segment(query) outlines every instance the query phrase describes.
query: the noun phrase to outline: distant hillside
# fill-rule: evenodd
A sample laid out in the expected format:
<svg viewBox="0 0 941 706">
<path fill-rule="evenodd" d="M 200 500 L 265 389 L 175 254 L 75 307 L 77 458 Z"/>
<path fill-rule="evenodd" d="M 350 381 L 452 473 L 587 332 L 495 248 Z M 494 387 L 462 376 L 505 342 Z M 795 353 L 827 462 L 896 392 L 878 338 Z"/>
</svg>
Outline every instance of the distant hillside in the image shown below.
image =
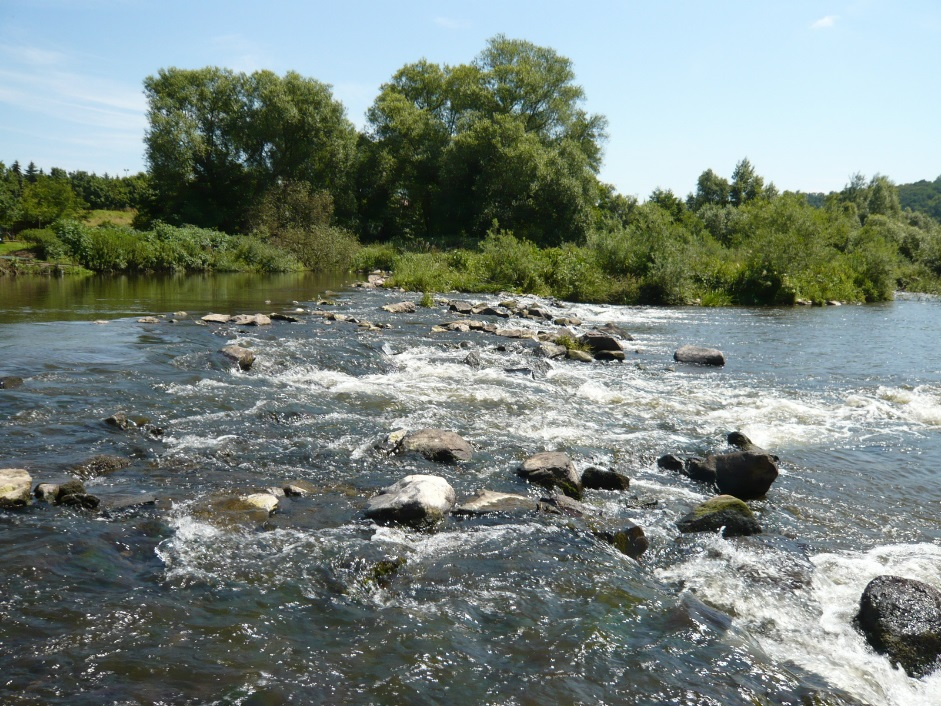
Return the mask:
<svg viewBox="0 0 941 706">
<path fill-rule="evenodd" d="M 941 222 L 941 175 L 932 182 L 924 180 L 909 184 L 905 184 L 897 186 L 901 207 L 926 213 Z"/>
</svg>

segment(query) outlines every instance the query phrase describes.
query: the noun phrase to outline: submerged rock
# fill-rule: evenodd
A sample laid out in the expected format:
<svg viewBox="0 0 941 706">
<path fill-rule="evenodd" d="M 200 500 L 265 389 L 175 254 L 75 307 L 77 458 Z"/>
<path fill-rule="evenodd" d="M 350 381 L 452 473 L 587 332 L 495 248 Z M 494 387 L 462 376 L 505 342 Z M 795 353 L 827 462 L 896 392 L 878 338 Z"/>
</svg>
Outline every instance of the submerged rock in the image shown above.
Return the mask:
<svg viewBox="0 0 941 706">
<path fill-rule="evenodd" d="M 316 494 L 318 489 L 310 482 L 302 480 L 295 480 L 287 483 L 282 486 L 283 493 L 289 497 L 301 497 Z"/>
<path fill-rule="evenodd" d="M 0 508 L 12 508 L 26 506 L 30 500 L 32 484 L 32 478 L 26 470 L 9 468 L 0 470 Z"/>
<path fill-rule="evenodd" d="M 522 495 L 501 493 L 488 490 L 481 490 L 453 509 L 454 514 L 477 515 L 493 513 L 504 513 L 526 511 L 535 511 L 536 503 L 532 498 Z"/>
<path fill-rule="evenodd" d="M 196 508 L 193 512 L 194 517 L 212 524 L 225 527 L 247 523 L 264 523 L 278 507 L 279 502 L 278 498 L 266 492 L 232 496 L 224 496 L 211 498 L 207 503 Z"/>
<path fill-rule="evenodd" d="M 0 389 L 14 389 L 23 386 L 23 378 L 15 376 L 5 376 L 0 378 Z"/>
<path fill-rule="evenodd" d="M 424 475 L 410 475 L 381 490 L 379 494 L 368 500 L 365 516 L 381 523 L 397 523 L 419 528 L 427 527 L 441 520 L 454 506 L 456 499 L 455 491 L 445 479 L 438 476 Z"/>
<path fill-rule="evenodd" d="M 251 350 L 235 345 L 228 345 L 219 350 L 221 353 L 231 360 L 237 363 L 242 370 L 246 370 L 250 369 L 255 360 L 255 355 Z"/>
<path fill-rule="evenodd" d="M 901 666 L 910 677 L 919 678 L 927 675 L 936 670 L 941 662 L 941 592 L 929 585 L 919 581 L 895 576 L 883 575 L 875 578 L 866 587 L 860 601 L 860 608 L 855 620 L 856 627 L 862 631 L 870 645 L 878 652 L 887 655 L 893 664 Z"/>
<path fill-rule="evenodd" d="M 128 418 L 126 413 L 122 412 L 117 412 L 112 415 L 104 419 L 103 421 L 110 426 L 112 426 L 122 430 L 127 430 L 129 426 L 134 426 L 134 422 Z"/>
<path fill-rule="evenodd" d="M 72 467 L 71 472 L 75 475 L 84 480 L 111 474 L 128 467 L 132 463 L 128 459 L 116 456 L 106 455 L 96 455 Z"/>
<path fill-rule="evenodd" d="M 678 362 L 720 367 L 725 365 L 725 357 L 721 350 L 690 345 L 685 345 L 676 350 L 673 357 Z"/>
<path fill-rule="evenodd" d="M 441 463 L 455 463 L 461 461 L 468 461 L 472 458 L 473 450 L 469 443 L 457 434 L 446 430 L 427 428 L 408 433 L 402 438 L 397 450 L 401 452 L 412 452 L 417 453 L 429 460 Z"/>
<path fill-rule="evenodd" d="M 753 535 L 762 532 L 760 525 L 749 507 L 740 499 L 727 495 L 719 495 L 708 500 L 695 508 L 677 522 L 680 531 L 684 533 L 701 532 L 717 532 L 721 530 L 724 537 Z"/>
<path fill-rule="evenodd" d="M 622 553 L 637 560 L 649 547 L 649 542 L 642 528 L 629 520 L 623 520 L 618 522 L 593 523 L 591 527 L 592 533 L 599 539 L 612 545 Z"/>
<path fill-rule="evenodd" d="M 138 319 L 136 322 L 146 324 L 157 324 L 162 322 L 161 318 L 154 316 L 146 316 Z"/>
<path fill-rule="evenodd" d="M 553 451 L 539 452 L 525 460 L 517 470 L 517 474 L 528 481 L 540 486 L 552 489 L 557 488 L 570 497 L 580 499 L 582 495 L 581 478 L 577 471 L 571 458 L 563 452 Z"/>
</svg>

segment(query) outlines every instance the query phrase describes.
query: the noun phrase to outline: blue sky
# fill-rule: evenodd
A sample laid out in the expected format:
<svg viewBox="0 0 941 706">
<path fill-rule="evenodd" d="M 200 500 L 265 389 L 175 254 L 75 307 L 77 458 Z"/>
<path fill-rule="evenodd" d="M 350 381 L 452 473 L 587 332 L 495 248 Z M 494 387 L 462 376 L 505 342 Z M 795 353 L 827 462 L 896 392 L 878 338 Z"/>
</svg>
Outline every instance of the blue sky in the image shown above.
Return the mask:
<svg viewBox="0 0 941 706">
<path fill-rule="evenodd" d="M 763 0 L 540 1 L 305 2 L 300 0 L 0 0 L 0 161 L 114 174 L 145 170 L 143 138 L 147 125 L 142 79 L 165 67 L 196 68 L 213 64 L 247 72 L 259 69 L 294 70 L 332 85 L 352 121 L 362 128 L 365 112 L 383 83 L 401 66 L 422 58 L 447 65 L 470 62 L 496 33 L 550 47 L 573 61 L 578 83 L 586 90 L 586 110 L 607 116 L 610 127 L 601 177 L 622 192 L 644 198 L 657 186 L 684 195 L 694 190 L 697 176 L 708 167 L 728 178 L 738 160 L 747 156 L 762 175 L 784 189 L 819 191 L 839 190 L 854 172 L 886 174 L 899 184 L 941 175 L 941 3 L 936 0 Z"/>
</svg>

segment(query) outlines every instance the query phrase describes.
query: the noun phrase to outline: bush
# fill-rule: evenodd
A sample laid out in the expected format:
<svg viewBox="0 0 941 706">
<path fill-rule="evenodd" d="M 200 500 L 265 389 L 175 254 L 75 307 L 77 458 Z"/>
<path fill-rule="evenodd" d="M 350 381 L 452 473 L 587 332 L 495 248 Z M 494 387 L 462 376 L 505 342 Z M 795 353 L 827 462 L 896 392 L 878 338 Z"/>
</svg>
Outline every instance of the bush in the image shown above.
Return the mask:
<svg viewBox="0 0 941 706">
<path fill-rule="evenodd" d="M 352 264 L 353 270 L 358 271 L 369 272 L 375 270 L 380 270 L 391 271 L 394 267 L 398 252 L 396 248 L 390 244 L 373 244 L 362 247 L 357 252 Z"/>
<path fill-rule="evenodd" d="M 67 258 L 69 253 L 68 248 L 52 229 L 32 229 L 21 231 L 19 239 L 27 243 L 39 259 L 48 260 L 59 260 Z"/>
</svg>

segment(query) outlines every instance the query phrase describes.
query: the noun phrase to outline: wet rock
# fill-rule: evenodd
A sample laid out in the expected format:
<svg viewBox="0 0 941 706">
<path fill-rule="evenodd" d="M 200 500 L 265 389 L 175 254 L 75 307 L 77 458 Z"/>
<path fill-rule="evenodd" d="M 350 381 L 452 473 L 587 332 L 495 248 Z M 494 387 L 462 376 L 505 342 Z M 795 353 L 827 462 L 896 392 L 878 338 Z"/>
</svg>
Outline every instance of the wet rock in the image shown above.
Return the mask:
<svg viewBox="0 0 941 706">
<path fill-rule="evenodd" d="M 211 313 L 201 317 L 201 320 L 207 323 L 217 323 L 222 324 L 227 323 L 233 318 L 229 315 Z"/>
<path fill-rule="evenodd" d="M 162 319 L 154 316 L 146 316 L 138 319 L 137 322 L 144 324 L 157 324 L 162 322 Z"/>
<path fill-rule="evenodd" d="M 50 504 L 54 503 L 59 492 L 59 485 L 50 483 L 39 483 L 33 491 L 34 496 L 41 501 Z"/>
<path fill-rule="evenodd" d="M 919 678 L 934 672 L 941 663 L 941 592 L 929 585 L 919 581 L 896 576 L 885 575 L 874 578 L 866 587 L 860 601 L 860 608 L 854 623 L 876 651 L 889 657 L 893 665 L 901 666 L 910 677 Z"/>
<path fill-rule="evenodd" d="M 541 342 L 534 351 L 534 355 L 535 355 L 549 359 L 560 358 L 566 356 L 567 350 L 564 346 L 554 343 L 546 341 L 547 342 Z"/>
<path fill-rule="evenodd" d="M 604 361 L 614 361 L 623 362 L 626 358 L 624 351 L 597 351 L 594 355 L 595 360 Z"/>
<path fill-rule="evenodd" d="M 453 514 L 478 515 L 493 513 L 506 513 L 532 511 L 536 510 L 536 502 L 531 498 L 522 495 L 501 493 L 488 490 L 481 490 L 454 508 Z"/>
<path fill-rule="evenodd" d="M 536 379 L 536 372 L 532 368 L 524 367 L 519 367 L 515 368 L 503 368 L 504 372 L 511 375 L 518 375 L 532 379 Z"/>
<path fill-rule="evenodd" d="M 87 510 L 94 510 L 98 508 L 100 501 L 98 497 L 85 493 L 72 493 L 62 497 L 57 504 L 64 506 Z"/>
<path fill-rule="evenodd" d="M 405 434 L 398 447 L 398 451 L 407 453 L 412 452 L 417 453 L 429 460 L 441 463 L 455 463 L 461 461 L 468 461 L 472 458 L 473 450 L 469 443 L 457 434 L 446 430 L 426 428 Z"/>
<path fill-rule="evenodd" d="M 741 451 L 746 451 L 759 454 L 765 454 L 771 456 L 775 462 L 780 460 L 778 456 L 771 454 L 764 449 L 756 445 L 744 434 L 738 431 L 732 431 L 727 436 L 727 441 L 729 445 Z"/>
<path fill-rule="evenodd" d="M 567 350 L 567 354 L 566 355 L 567 359 L 579 362 L 590 363 L 594 361 L 593 356 L 587 352 L 572 348 Z"/>
<path fill-rule="evenodd" d="M 623 352 L 623 348 L 616 338 L 608 334 L 596 331 L 592 331 L 584 334 L 578 338 L 580 342 L 588 347 L 590 351 L 595 354 L 608 351 Z"/>
<path fill-rule="evenodd" d="M 469 316 L 473 314 L 474 305 L 468 302 L 455 300 L 449 303 L 449 310 L 456 312 L 462 315 Z"/>
<path fill-rule="evenodd" d="M 622 553 L 637 560 L 649 547 L 649 542 L 642 528 L 629 520 L 621 520 L 623 521 L 602 523 L 596 522 L 591 525 L 592 533 L 599 539 L 612 545 Z"/>
<path fill-rule="evenodd" d="M 396 557 L 392 559 L 380 561 L 373 565 L 368 575 L 368 580 L 372 582 L 380 588 L 387 589 L 391 586 L 393 580 L 398 573 L 399 569 L 406 565 L 406 558 Z"/>
<path fill-rule="evenodd" d="M 574 317 L 558 317 L 553 319 L 553 323 L 558 326 L 581 326 L 583 322 L 579 319 Z"/>
<path fill-rule="evenodd" d="M 714 485 L 716 481 L 716 456 L 707 456 L 706 458 L 692 457 L 686 460 L 683 470 L 684 474 L 694 480 L 709 483 Z"/>
<path fill-rule="evenodd" d="M 747 451 L 715 455 L 715 483 L 721 493 L 734 496 L 742 500 L 757 499 L 765 496 L 778 475 L 778 469 L 774 457 L 766 453 L 756 453 Z"/>
<path fill-rule="evenodd" d="M 414 302 L 406 301 L 385 305 L 381 307 L 384 311 L 395 314 L 414 313 L 418 310 Z"/>
<path fill-rule="evenodd" d="M 581 518 L 598 514 L 597 512 L 575 499 L 565 495 L 555 494 L 551 496 L 540 498 L 537 504 L 537 509 L 539 512 L 556 515 Z"/>
<path fill-rule="evenodd" d="M 393 452 L 397 450 L 405 436 L 408 434 L 408 430 L 404 429 L 392 431 L 374 444 L 374 448 L 380 451 L 389 452 Z"/>
<path fill-rule="evenodd" d="M 532 331 L 524 329 L 495 329 L 494 335 L 507 338 L 529 339 L 535 338 L 535 334 Z"/>
<path fill-rule="evenodd" d="M 54 503 L 60 503 L 69 496 L 74 495 L 83 495 L 87 493 L 84 485 L 80 480 L 71 480 L 58 486 L 54 499 Z"/>
<path fill-rule="evenodd" d="M 223 355 L 237 363 L 242 370 L 249 370 L 255 361 L 255 355 L 250 349 L 235 345 L 228 345 L 219 350 Z"/>
<path fill-rule="evenodd" d="M 81 479 L 86 480 L 96 477 L 108 475 L 123 469 L 129 467 L 131 463 L 128 459 L 116 456 L 108 455 L 96 455 L 72 467 L 70 471 Z"/>
<path fill-rule="evenodd" d="M 718 495 L 699 505 L 677 522 L 680 531 L 684 533 L 703 532 L 717 532 L 721 530 L 724 537 L 753 535 L 761 532 L 761 528 L 750 508 L 740 499 L 727 495 Z"/>
<path fill-rule="evenodd" d="M 158 501 L 157 496 L 151 493 L 126 493 L 122 494 L 110 495 L 101 499 L 101 508 L 106 512 L 113 512 L 150 505 L 155 505 Z"/>
<path fill-rule="evenodd" d="M 488 305 L 480 306 L 472 308 L 473 315 L 493 316 L 503 318 L 509 318 L 511 314 L 510 310 L 501 306 L 496 307 Z"/>
<path fill-rule="evenodd" d="M 289 497 L 301 497 L 316 494 L 317 490 L 316 486 L 304 480 L 296 480 L 286 483 L 282 488 L 284 494 Z"/>
<path fill-rule="evenodd" d="M 480 369 L 481 365 L 482 365 L 480 357 L 478 353 L 472 351 L 463 359 L 463 363 L 476 370 Z"/>
<path fill-rule="evenodd" d="M 122 430 L 126 430 L 130 427 L 135 426 L 133 421 L 128 418 L 126 413 L 122 412 L 117 412 L 112 415 L 104 419 L 103 421 L 110 426 L 112 426 Z"/>
<path fill-rule="evenodd" d="M 566 495 L 578 499 L 582 497 L 582 490 L 581 479 L 570 457 L 563 452 L 555 451 L 539 452 L 525 460 L 517 470 L 517 474 L 532 483 L 547 488 L 558 488 Z"/>
<path fill-rule="evenodd" d="M 227 495 L 211 498 L 204 504 L 197 506 L 193 511 L 194 517 L 218 526 L 227 527 L 241 525 L 247 523 L 264 523 L 278 507 L 278 498 L 268 492 L 231 496 Z"/>
<path fill-rule="evenodd" d="M 537 306 L 531 306 L 522 311 L 523 316 L 528 318 L 548 320 L 552 320 L 554 316 L 552 313 L 545 309 Z"/>
<path fill-rule="evenodd" d="M 379 494 L 369 499 L 366 509 L 366 517 L 381 523 L 396 523 L 418 528 L 428 527 L 441 520 L 454 506 L 456 498 L 454 490 L 443 477 L 427 475 L 410 475 L 381 490 Z"/>
<path fill-rule="evenodd" d="M 27 470 L 9 468 L 0 470 L 0 508 L 12 508 L 26 506 L 30 500 L 32 484 L 32 479 Z"/>
<path fill-rule="evenodd" d="M 667 470 L 679 472 L 684 471 L 686 464 L 684 460 L 672 454 L 667 454 L 657 458 L 657 463 L 658 467 Z"/>
<path fill-rule="evenodd" d="M 21 387 L 23 384 L 23 378 L 15 376 L 5 376 L 0 378 L 0 389 L 15 389 Z"/>
<path fill-rule="evenodd" d="M 725 365 L 725 357 L 721 350 L 690 345 L 685 345 L 676 350 L 673 357 L 678 362 L 689 363 L 708 366 L 720 367 Z"/>
<path fill-rule="evenodd" d="M 272 323 L 271 318 L 263 314 L 243 314 L 235 316 L 231 319 L 231 323 L 240 326 L 266 326 Z"/>
<path fill-rule="evenodd" d="M 277 510 L 279 503 L 278 497 L 269 492 L 261 492 L 259 493 L 253 493 L 239 497 L 239 501 L 244 504 L 247 508 L 252 508 L 260 510 L 270 515 Z"/>
<path fill-rule="evenodd" d="M 291 323 L 297 323 L 301 320 L 297 317 L 292 315 L 280 313 L 270 313 L 270 319 L 272 320 L 283 321 Z"/>
<path fill-rule="evenodd" d="M 612 469 L 605 469 L 593 466 L 584 470 L 581 477 L 582 486 L 586 489 L 608 490 L 615 491 L 623 491 L 629 489 L 630 480 L 627 476 L 617 472 Z"/>
<path fill-rule="evenodd" d="M 602 325 L 594 327 L 594 330 L 601 333 L 618 338 L 624 341 L 633 341 L 634 339 L 628 331 L 620 326 L 610 322 L 608 322 Z"/>
</svg>

